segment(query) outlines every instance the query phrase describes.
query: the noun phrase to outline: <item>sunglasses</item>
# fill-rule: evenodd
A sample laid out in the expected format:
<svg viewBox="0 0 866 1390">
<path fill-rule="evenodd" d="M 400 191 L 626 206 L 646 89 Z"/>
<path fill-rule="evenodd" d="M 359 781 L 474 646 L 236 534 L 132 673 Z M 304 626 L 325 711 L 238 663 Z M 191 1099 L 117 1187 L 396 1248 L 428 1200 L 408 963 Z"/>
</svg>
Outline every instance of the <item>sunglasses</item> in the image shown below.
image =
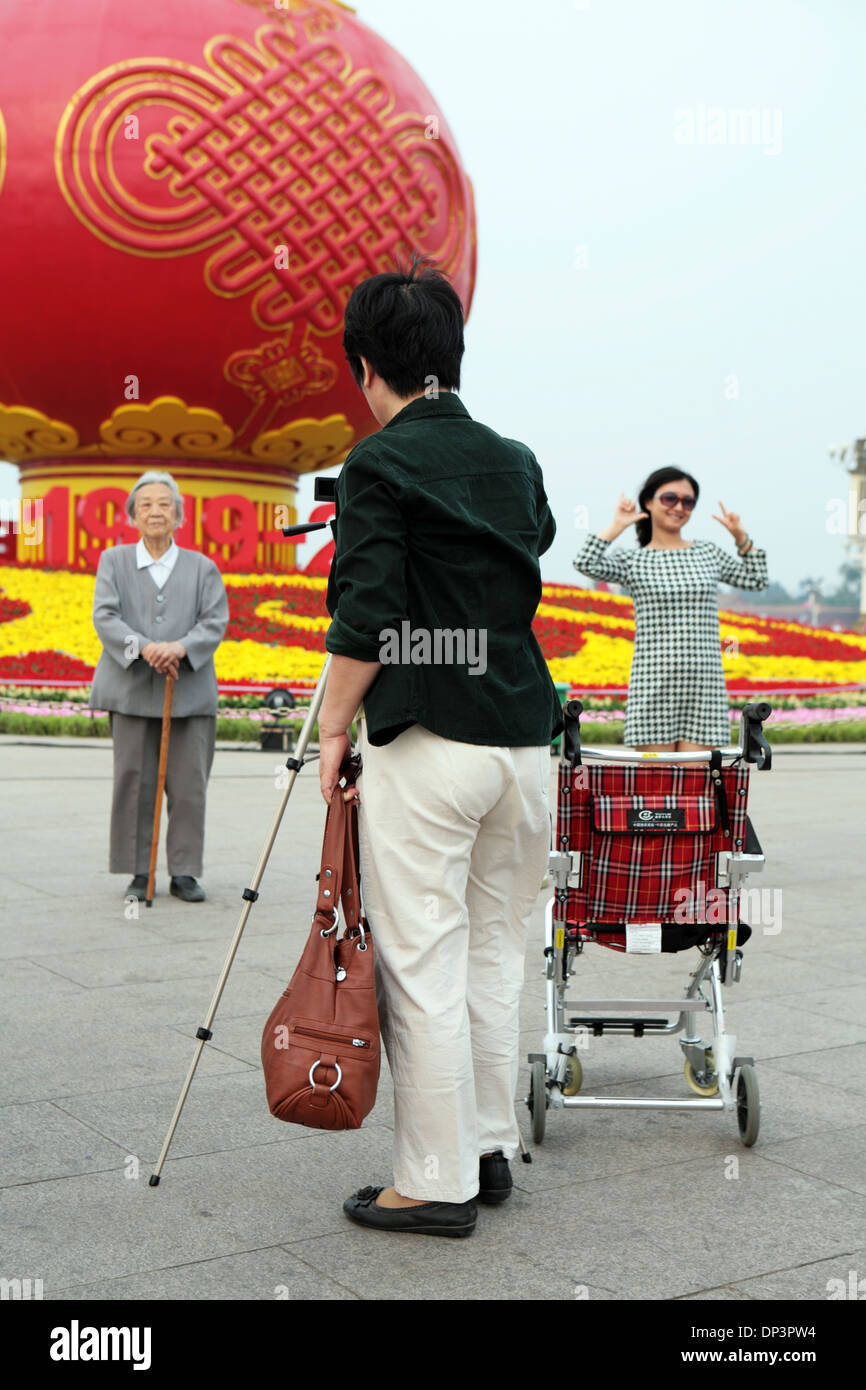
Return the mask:
<svg viewBox="0 0 866 1390">
<path fill-rule="evenodd" d="M 657 498 L 666 509 L 673 509 L 677 504 L 681 504 L 683 508 L 686 512 L 690 512 L 694 507 L 697 499 L 693 496 L 682 497 L 676 494 L 669 492 L 665 492 L 657 495 Z"/>
</svg>

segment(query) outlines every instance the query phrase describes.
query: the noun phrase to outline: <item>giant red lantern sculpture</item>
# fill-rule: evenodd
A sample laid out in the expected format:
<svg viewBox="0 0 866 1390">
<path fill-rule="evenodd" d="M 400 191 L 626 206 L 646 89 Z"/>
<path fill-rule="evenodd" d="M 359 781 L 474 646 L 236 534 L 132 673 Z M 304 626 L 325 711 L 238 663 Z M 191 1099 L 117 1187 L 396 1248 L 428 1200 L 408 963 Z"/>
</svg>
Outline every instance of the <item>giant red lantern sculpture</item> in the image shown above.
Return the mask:
<svg viewBox="0 0 866 1390">
<path fill-rule="evenodd" d="M 410 66 L 341 4 L 323 0 L 153 0 L 77 0 L 74 7 L 5 0 L 0 13 L 0 47 L 7 56 L 0 98 L 0 456 L 19 464 L 23 498 L 41 509 L 42 543 L 18 534 L 17 562 L 93 569 L 104 545 L 137 538 L 126 523 L 122 504 L 134 480 L 148 467 L 172 472 L 186 498 L 186 520 L 178 542 L 209 553 L 227 570 L 290 569 L 295 553 L 278 528 L 293 521 L 298 474 L 338 464 L 354 442 L 376 426 L 344 360 L 341 341 L 344 305 L 355 284 L 420 250 L 449 274 L 468 312 L 476 272 L 473 195 L 446 121 Z"/>
</svg>

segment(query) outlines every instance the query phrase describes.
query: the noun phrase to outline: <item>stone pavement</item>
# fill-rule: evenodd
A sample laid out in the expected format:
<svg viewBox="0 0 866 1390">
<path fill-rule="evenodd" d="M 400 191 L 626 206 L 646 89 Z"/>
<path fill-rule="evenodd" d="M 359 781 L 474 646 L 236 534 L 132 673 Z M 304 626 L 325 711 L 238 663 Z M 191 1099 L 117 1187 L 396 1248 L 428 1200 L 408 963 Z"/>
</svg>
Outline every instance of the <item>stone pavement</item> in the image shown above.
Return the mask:
<svg viewBox="0 0 866 1390">
<path fill-rule="evenodd" d="M 385 1061 L 375 1110 L 360 1131 L 332 1135 L 282 1125 L 268 1114 L 259 1062 L 262 1025 L 293 968 L 310 924 L 323 814 L 314 765 L 298 779 L 158 1188 L 147 1181 L 160 1148 L 251 877 L 278 801 L 279 754 L 223 746 L 217 751 L 209 793 L 204 905 L 169 898 L 162 849 L 155 904 L 129 921 L 122 898 L 127 879 L 106 872 L 112 757 L 108 741 L 25 740 L 0 738 L 2 1021 L 2 1277 L 42 1279 L 45 1299 L 180 1300 L 441 1300 L 827 1300 L 829 1280 L 866 1277 L 866 1061 L 863 827 L 866 810 L 866 749 L 858 746 L 778 749 L 772 772 L 753 775 L 750 807 L 769 865 L 749 886 L 782 889 L 782 929 L 774 934 L 758 926 L 746 952 L 742 981 L 725 992 L 740 1051 L 756 1057 L 762 1100 L 761 1133 L 754 1149 L 741 1147 L 734 1115 L 639 1111 L 549 1112 L 543 1146 L 531 1145 L 527 1107 L 517 1110 L 535 1161 L 513 1165 L 517 1190 L 504 1207 L 481 1207 L 475 1235 L 465 1242 L 377 1234 L 353 1226 L 341 1213 L 342 1198 L 361 1184 L 391 1181 L 392 1091 Z M 671 1037 L 593 1039 L 582 1056 L 587 1092 L 685 1094 L 679 1042 Z M 580 962 L 574 988 L 586 996 L 636 997 L 682 991 L 694 955 L 632 959 L 590 946 Z M 540 894 L 528 955 L 522 1010 L 521 1056 L 541 1048 L 544 1031 L 541 931 L 546 890 Z M 528 1088 L 525 1060 L 518 1095 Z"/>
</svg>

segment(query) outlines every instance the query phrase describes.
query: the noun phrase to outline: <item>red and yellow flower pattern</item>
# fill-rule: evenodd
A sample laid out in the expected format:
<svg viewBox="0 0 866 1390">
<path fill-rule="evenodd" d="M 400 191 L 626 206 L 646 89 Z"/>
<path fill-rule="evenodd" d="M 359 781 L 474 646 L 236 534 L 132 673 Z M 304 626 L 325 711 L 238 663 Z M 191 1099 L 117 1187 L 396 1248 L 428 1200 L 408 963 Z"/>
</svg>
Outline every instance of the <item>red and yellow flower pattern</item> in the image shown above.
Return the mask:
<svg viewBox="0 0 866 1390">
<path fill-rule="evenodd" d="M 325 606 L 326 580 L 299 573 L 275 576 L 225 575 L 231 615 L 225 637 L 216 655 L 217 678 L 223 683 L 306 684 L 316 681 L 323 665 L 329 619 Z M 102 648 L 91 621 L 94 575 L 9 566 L 0 568 L 0 679 L 89 680 Z M 826 630 L 721 610 L 720 621 L 723 667 L 730 688 L 742 691 L 843 686 L 866 683 L 866 635 Z M 629 598 L 573 586 L 546 584 L 533 626 L 554 680 L 579 688 L 620 690 L 628 684 L 634 636 L 633 606 Z"/>
</svg>

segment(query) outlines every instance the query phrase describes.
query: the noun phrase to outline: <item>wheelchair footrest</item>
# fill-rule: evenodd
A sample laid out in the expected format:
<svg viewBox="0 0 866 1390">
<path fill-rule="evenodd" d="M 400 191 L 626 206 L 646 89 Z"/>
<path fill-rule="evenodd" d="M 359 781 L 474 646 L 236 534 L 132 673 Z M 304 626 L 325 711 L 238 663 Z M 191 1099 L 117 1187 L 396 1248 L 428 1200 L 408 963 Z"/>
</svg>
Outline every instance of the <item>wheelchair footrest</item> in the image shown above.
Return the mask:
<svg viewBox="0 0 866 1390">
<path fill-rule="evenodd" d="M 591 1029 L 594 1036 L 600 1036 L 606 1031 L 614 1029 L 618 1031 L 627 1028 L 632 1030 L 635 1037 L 642 1037 L 645 1031 L 665 1030 L 668 1026 L 664 1019 L 655 1018 L 613 1017 L 607 1016 L 603 1018 L 593 1017 L 576 1017 L 568 1019 L 566 1026 L 570 1028 L 578 1028 Z"/>
</svg>

